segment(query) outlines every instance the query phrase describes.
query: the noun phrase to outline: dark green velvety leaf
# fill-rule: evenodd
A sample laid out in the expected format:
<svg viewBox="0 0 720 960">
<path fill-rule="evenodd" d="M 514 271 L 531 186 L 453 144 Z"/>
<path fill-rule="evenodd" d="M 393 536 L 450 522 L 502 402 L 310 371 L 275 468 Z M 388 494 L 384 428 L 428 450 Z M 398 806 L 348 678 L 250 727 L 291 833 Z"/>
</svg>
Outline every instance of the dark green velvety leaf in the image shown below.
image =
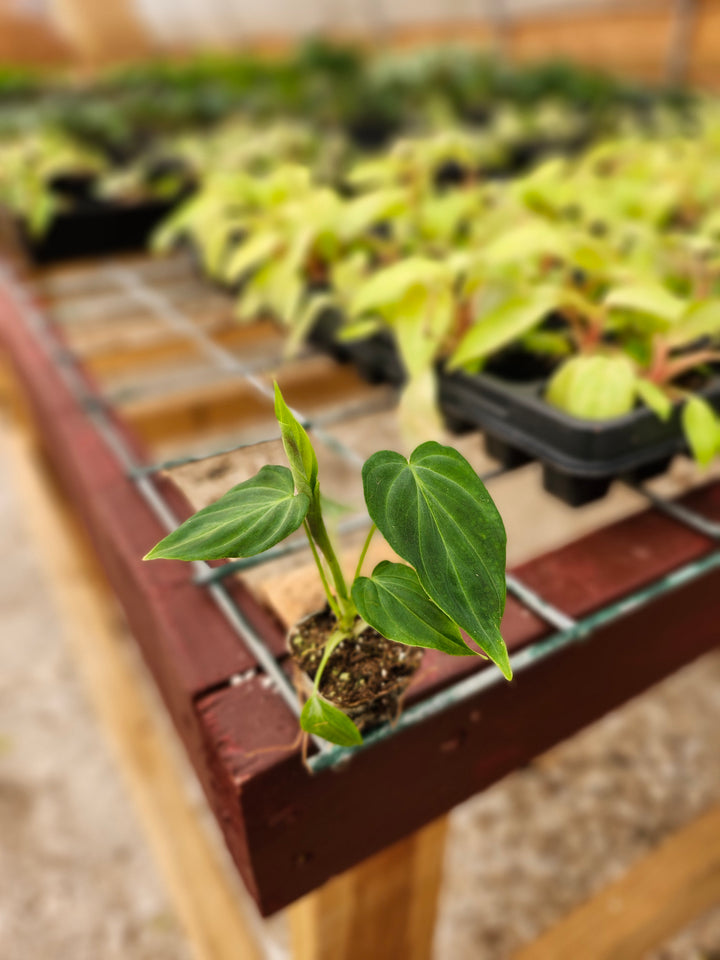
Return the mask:
<svg viewBox="0 0 720 960">
<path fill-rule="evenodd" d="M 359 577 L 352 586 L 352 598 L 362 618 L 387 639 L 414 646 L 437 649 L 452 655 L 468 655 L 474 652 L 465 643 L 456 624 L 428 597 L 419 580 L 416 572 L 410 566 L 383 561 L 375 567 L 371 577 Z"/>
<path fill-rule="evenodd" d="M 260 553 L 281 541 L 299 527 L 308 511 L 309 497 L 303 493 L 295 495 L 292 472 L 286 467 L 267 464 L 252 478 L 234 487 L 216 502 L 196 513 L 154 547 L 144 559 L 166 558 L 192 561 L 252 556 Z"/>
<path fill-rule="evenodd" d="M 300 726 L 305 732 L 316 735 L 332 743 L 342 746 L 354 746 L 362 743 L 362 737 L 357 727 L 349 717 L 336 707 L 318 695 L 313 695 L 305 703 L 300 718 Z"/>
<path fill-rule="evenodd" d="M 415 568 L 420 582 L 431 600 L 478 644 L 509 678 L 511 673 L 507 651 L 498 629 L 505 604 L 505 555 L 506 537 L 502 520 L 484 485 L 466 459 L 453 448 L 431 441 L 418 446 L 408 460 L 398 453 L 383 450 L 371 456 L 363 467 L 364 492 L 370 516 L 395 552 Z"/>
<path fill-rule="evenodd" d="M 297 490 L 311 496 L 317 483 L 318 463 L 313 447 L 306 431 L 297 420 L 285 402 L 277 383 L 275 383 L 275 414 L 280 426 L 283 445 L 286 453 Z"/>
</svg>

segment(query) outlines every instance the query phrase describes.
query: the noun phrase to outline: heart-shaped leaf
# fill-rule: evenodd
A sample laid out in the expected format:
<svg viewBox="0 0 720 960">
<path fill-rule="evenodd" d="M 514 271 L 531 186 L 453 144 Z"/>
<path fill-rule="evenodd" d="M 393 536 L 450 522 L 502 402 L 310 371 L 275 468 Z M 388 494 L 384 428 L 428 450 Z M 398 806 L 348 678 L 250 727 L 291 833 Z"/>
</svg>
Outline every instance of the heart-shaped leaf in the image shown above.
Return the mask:
<svg viewBox="0 0 720 960">
<path fill-rule="evenodd" d="M 498 630 L 505 603 L 505 558 L 506 536 L 502 520 L 484 485 L 466 459 L 452 448 L 430 440 L 416 448 L 409 460 L 392 451 L 381 451 L 371 456 L 363 467 L 364 493 L 370 516 L 395 552 L 415 568 L 420 582 L 430 598 L 490 656 L 508 678 L 512 675 L 506 648 Z"/>
<path fill-rule="evenodd" d="M 386 638 L 397 642 L 415 646 L 437 649 L 452 655 L 468 655 L 474 652 L 465 643 L 456 624 L 427 596 L 414 569 L 403 564 L 382 561 L 374 569 L 371 577 L 359 577 L 352 586 L 352 598 L 360 614 L 366 622 Z"/>
<path fill-rule="evenodd" d="M 362 743 L 362 737 L 357 727 L 349 717 L 336 707 L 318 695 L 313 695 L 306 702 L 300 715 L 300 726 L 306 732 L 319 736 L 328 741 L 341 746 L 354 746 Z"/>
<path fill-rule="evenodd" d="M 191 561 L 254 556 L 275 545 L 297 529 L 307 513 L 310 501 L 306 493 L 294 493 L 293 475 L 287 467 L 266 465 L 252 478 L 234 487 L 214 503 L 196 513 L 161 541 L 146 555 L 145 559 L 165 558 Z"/>
</svg>

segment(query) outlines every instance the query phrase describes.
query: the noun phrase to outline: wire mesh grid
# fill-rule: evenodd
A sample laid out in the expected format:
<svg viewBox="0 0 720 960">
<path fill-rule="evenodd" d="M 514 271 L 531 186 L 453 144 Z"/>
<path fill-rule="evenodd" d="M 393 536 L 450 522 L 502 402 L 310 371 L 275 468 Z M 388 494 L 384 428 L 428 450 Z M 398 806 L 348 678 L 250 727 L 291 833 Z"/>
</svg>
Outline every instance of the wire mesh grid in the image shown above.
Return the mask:
<svg viewBox="0 0 720 960">
<path fill-rule="evenodd" d="M 89 389 L 77 366 L 77 357 L 58 340 L 54 326 L 70 315 L 75 323 L 123 316 L 123 307 L 142 308 L 176 336 L 187 339 L 202 353 L 214 372 L 240 382 L 270 403 L 273 399 L 273 385 L 263 374 L 275 367 L 283 355 L 271 354 L 261 362 L 248 363 L 217 341 L 177 303 L 177 292 L 190 291 L 187 261 L 180 259 L 108 262 L 44 281 L 35 291 L 55 299 L 63 306 L 45 312 L 37 308 L 31 292 L 6 267 L 1 274 L 4 286 L 22 309 L 23 316 L 58 366 L 67 385 L 85 411 L 148 506 L 169 533 L 180 523 L 155 480 L 166 470 L 281 439 L 278 431 L 244 442 L 242 438 L 220 449 L 149 463 L 139 462 L 116 426 L 107 401 Z M 577 621 L 512 574 L 507 575 L 507 591 L 551 628 L 549 635 L 512 654 L 511 662 L 515 675 L 560 650 L 667 593 L 720 567 L 720 550 L 715 550 Z M 201 561 L 192 564 L 197 588 L 206 590 L 292 712 L 298 717 L 301 707 L 298 696 L 275 655 L 255 631 L 226 587 L 227 577 L 309 549 L 307 541 L 297 540 L 275 547 L 258 556 L 231 561 L 215 568 Z M 405 708 L 396 722 L 378 727 L 365 734 L 363 746 L 350 748 L 333 746 L 315 738 L 316 752 L 309 757 L 310 768 L 317 771 L 338 765 L 353 754 L 430 717 L 501 682 L 500 673 L 485 664 L 443 690 Z M 393 405 L 384 391 L 379 401 L 372 398 L 351 409 L 328 408 L 313 416 L 294 408 L 295 416 L 352 468 L 359 469 L 365 457 L 327 430 L 328 425 Z M 632 488 L 663 514 L 714 541 L 720 540 L 720 524 L 677 502 L 656 494 L 646 484 L 634 484 Z M 360 512 L 339 525 L 341 533 L 365 529 L 371 523 L 366 513 Z M 481 475 L 487 483 L 506 471 L 497 467 Z M 207 287 L 196 282 L 197 294 L 208 297 Z M 238 678 L 228 677 L 228 686 Z"/>
</svg>

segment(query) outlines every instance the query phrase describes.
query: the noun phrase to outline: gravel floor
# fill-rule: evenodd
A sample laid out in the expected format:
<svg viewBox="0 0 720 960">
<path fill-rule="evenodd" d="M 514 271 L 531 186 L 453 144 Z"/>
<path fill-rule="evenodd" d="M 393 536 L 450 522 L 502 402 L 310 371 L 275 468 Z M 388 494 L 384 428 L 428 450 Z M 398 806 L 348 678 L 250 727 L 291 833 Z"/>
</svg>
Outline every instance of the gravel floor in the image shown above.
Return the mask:
<svg viewBox="0 0 720 960">
<path fill-rule="evenodd" d="M 720 653 L 712 653 L 692 665 L 455 811 L 452 823 L 438 937 L 438 957 L 502 960 L 623 872 L 666 837 L 720 799 Z M 652 960 L 701 960 L 720 955 L 720 908 L 652 955 Z"/>
<path fill-rule="evenodd" d="M 0 901 L 0 956 L 5 960 L 186 960 L 190 955 L 137 824 L 105 742 L 100 733 L 65 645 L 56 611 L 45 592 L 36 554 L 24 539 L 26 535 L 4 462 L 0 462 L 0 528 L 5 545 L 12 545 L 12 559 L 0 566 Z"/>
<path fill-rule="evenodd" d="M 0 956 L 5 960 L 185 960 L 191 955 L 177 922 L 62 640 L 55 610 L 43 591 L 34 550 L 24 543 L 24 532 L 6 470 L 0 462 L 0 528 L 13 553 L 0 572 Z M 437 960 L 507 960 L 513 951 L 615 877 L 664 838 L 720 797 L 720 654 L 712 654 L 459 809 L 453 814 L 436 948 Z M 717 960 L 720 956 L 720 908 L 703 917 L 645 960 Z"/>
</svg>

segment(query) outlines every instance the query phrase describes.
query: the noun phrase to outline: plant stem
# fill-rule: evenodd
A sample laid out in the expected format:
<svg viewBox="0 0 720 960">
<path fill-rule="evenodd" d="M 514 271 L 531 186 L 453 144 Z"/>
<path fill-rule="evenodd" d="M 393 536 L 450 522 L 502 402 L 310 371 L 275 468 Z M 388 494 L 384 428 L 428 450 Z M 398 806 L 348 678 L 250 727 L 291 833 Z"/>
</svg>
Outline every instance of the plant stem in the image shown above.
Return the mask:
<svg viewBox="0 0 720 960">
<path fill-rule="evenodd" d="M 668 361 L 664 370 L 664 380 L 671 380 L 701 364 L 717 362 L 720 357 L 719 351 L 705 350 L 671 361 Z"/>
<path fill-rule="evenodd" d="M 344 613 L 348 612 L 352 605 L 345 579 L 336 554 L 329 537 L 322 515 L 319 500 L 318 493 L 308 512 L 306 522 L 312 537 L 327 561 L 341 607 Z"/>
<path fill-rule="evenodd" d="M 313 555 L 315 562 L 319 572 L 324 591 L 329 604 L 335 615 L 339 621 L 341 617 L 340 609 L 331 591 L 323 566 L 321 558 L 319 555 L 312 536 L 306 519 L 303 524 Z"/>
<path fill-rule="evenodd" d="M 353 582 L 360 576 L 361 570 L 372 538 L 377 528 L 374 522 L 371 526 L 363 546 L 353 578 Z"/>
<path fill-rule="evenodd" d="M 343 640 L 348 638 L 348 633 L 341 629 L 333 632 L 326 642 L 321 660 L 315 675 L 313 686 L 313 694 L 317 694 L 319 689 L 321 678 L 329 658 L 337 647 Z"/>
</svg>

